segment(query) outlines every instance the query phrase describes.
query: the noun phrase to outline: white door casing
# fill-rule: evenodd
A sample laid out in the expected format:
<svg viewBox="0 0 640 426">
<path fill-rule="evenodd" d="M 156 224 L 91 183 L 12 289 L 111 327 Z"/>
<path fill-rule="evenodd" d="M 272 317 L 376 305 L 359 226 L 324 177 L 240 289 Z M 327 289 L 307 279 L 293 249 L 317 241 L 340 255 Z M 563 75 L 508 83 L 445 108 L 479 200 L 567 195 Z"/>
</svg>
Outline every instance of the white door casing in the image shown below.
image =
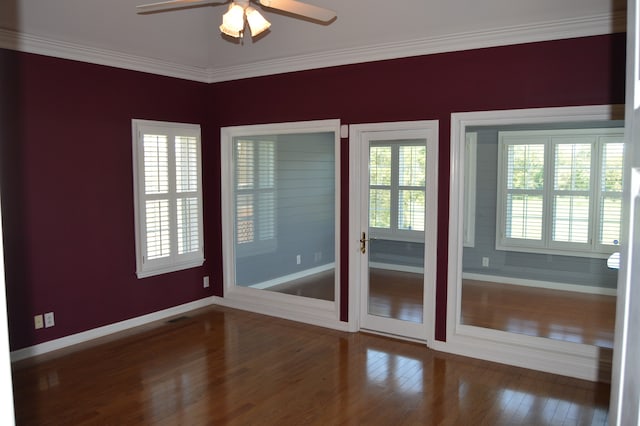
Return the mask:
<svg viewBox="0 0 640 426">
<path fill-rule="evenodd" d="M 350 229 L 349 252 L 349 300 L 353 301 L 349 307 L 350 330 L 362 329 L 412 340 L 431 342 L 435 333 L 435 286 L 437 258 L 436 252 L 437 238 L 437 169 L 438 147 L 438 121 L 413 121 L 407 122 L 377 123 L 349 125 L 349 157 L 350 161 L 349 174 L 350 199 L 349 204 Z M 360 240 L 363 232 L 369 234 L 369 172 L 368 167 L 370 142 L 376 140 L 398 140 L 401 139 L 426 139 L 427 152 L 426 175 L 426 203 L 423 309 L 423 323 L 416 323 L 367 314 L 368 294 L 368 275 L 369 267 L 368 256 L 360 252 Z"/>
<path fill-rule="evenodd" d="M 621 241 L 620 268 L 618 282 L 616 321 L 610 409 L 610 425 L 640 425 L 640 332 L 640 256 L 640 71 L 639 38 L 640 0 L 628 0 L 627 5 L 627 49 L 625 123 L 625 183 L 623 198 L 623 228 Z"/>
</svg>

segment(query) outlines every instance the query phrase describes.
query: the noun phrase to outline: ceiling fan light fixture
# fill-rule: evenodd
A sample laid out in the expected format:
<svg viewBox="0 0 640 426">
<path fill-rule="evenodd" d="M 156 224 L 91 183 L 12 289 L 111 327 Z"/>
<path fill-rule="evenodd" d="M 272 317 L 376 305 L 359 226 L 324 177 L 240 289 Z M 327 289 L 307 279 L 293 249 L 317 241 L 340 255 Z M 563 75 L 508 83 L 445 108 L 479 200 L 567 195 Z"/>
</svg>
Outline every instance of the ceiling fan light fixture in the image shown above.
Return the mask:
<svg viewBox="0 0 640 426">
<path fill-rule="evenodd" d="M 244 9 L 240 6 L 234 3 L 232 3 L 229 7 L 228 11 L 223 15 L 222 24 L 220 27 L 221 32 L 228 35 L 234 37 L 241 38 L 245 23 L 244 20 Z"/>
<path fill-rule="evenodd" d="M 255 8 L 249 6 L 245 10 L 246 15 L 249 27 L 251 32 L 251 36 L 254 37 L 269 29 L 271 23 L 266 20 Z"/>
</svg>

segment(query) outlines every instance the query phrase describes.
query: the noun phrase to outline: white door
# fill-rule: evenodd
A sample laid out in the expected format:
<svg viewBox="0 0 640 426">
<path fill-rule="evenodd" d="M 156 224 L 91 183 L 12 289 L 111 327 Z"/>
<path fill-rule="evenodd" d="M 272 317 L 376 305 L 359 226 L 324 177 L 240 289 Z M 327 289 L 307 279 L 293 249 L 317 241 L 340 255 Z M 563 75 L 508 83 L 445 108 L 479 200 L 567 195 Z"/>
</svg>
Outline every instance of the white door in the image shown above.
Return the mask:
<svg viewBox="0 0 640 426">
<path fill-rule="evenodd" d="M 353 314 L 357 315 L 358 328 L 425 342 L 431 340 L 434 332 L 433 320 L 436 267 L 437 147 L 438 121 L 383 123 L 350 126 L 351 190 L 351 225 L 350 261 L 356 284 L 354 292 L 358 308 Z"/>
<path fill-rule="evenodd" d="M 628 0 L 627 38 L 626 97 L 625 117 L 626 157 L 627 161 L 625 173 L 626 185 L 624 194 L 626 214 L 622 248 L 620 260 L 621 264 L 618 283 L 618 295 L 610 414 L 610 425 L 640 425 L 640 335 L 638 331 L 640 327 L 640 70 L 638 49 L 640 49 L 639 32 L 639 0 Z"/>
</svg>

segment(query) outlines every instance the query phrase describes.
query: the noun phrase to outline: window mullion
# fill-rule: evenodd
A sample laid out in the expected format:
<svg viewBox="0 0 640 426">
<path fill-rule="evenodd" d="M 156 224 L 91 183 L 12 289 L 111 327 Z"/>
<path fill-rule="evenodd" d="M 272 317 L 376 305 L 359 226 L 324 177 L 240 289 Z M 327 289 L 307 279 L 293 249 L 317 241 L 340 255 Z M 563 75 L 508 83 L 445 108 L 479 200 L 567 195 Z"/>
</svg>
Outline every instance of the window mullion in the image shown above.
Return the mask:
<svg viewBox="0 0 640 426">
<path fill-rule="evenodd" d="M 170 259 L 174 259 L 178 257 L 178 237 L 177 214 L 177 199 L 179 198 L 177 192 L 177 168 L 175 151 L 176 145 L 176 134 L 172 132 L 168 134 L 168 166 L 169 190 L 168 194 L 169 204 L 170 240 Z"/>
</svg>

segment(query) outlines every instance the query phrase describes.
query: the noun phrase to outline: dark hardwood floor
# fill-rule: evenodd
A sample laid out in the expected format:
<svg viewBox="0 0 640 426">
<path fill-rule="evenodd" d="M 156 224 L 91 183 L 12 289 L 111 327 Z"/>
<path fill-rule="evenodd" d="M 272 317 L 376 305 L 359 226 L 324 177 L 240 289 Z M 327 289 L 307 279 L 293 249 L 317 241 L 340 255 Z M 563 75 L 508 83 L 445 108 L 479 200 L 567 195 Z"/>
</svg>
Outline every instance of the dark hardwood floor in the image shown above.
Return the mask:
<svg viewBox="0 0 640 426">
<path fill-rule="evenodd" d="M 423 322 L 423 295 L 424 294 L 423 283 L 424 278 L 422 274 L 386 270 L 382 269 L 371 268 L 369 279 L 369 293 L 368 310 L 369 314 L 419 323 Z"/>
<path fill-rule="evenodd" d="M 360 333 L 346 333 L 219 307 L 209 307 L 172 322 L 159 322 L 74 348 L 13 364 L 17 425 L 425 425 L 603 425 L 607 423 L 609 386 L 435 352 L 422 345 Z"/>
<path fill-rule="evenodd" d="M 612 350 L 614 333 L 616 296 L 599 295 L 471 280 L 462 280 L 462 308 L 461 323 L 481 327 L 546 338 L 592 345 Z M 415 322 L 422 323 L 423 286 L 421 274 L 372 268 L 370 272 L 370 297 L 368 303 L 369 314 Z M 333 270 L 274 287 L 268 290 L 333 301 L 334 291 L 334 277 Z"/>
<path fill-rule="evenodd" d="M 266 290 L 282 293 L 330 301 L 334 301 L 335 293 L 335 271 L 332 269 L 327 271 L 321 272 L 307 277 L 294 280 L 287 283 L 281 284 L 269 288 Z"/>
<path fill-rule="evenodd" d="M 613 349 L 616 300 L 615 296 L 600 295 L 496 283 L 471 280 L 462 280 L 462 312 L 461 323 L 471 325 L 539 337 L 592 345 L 608 349 Z"/>
</svg>

